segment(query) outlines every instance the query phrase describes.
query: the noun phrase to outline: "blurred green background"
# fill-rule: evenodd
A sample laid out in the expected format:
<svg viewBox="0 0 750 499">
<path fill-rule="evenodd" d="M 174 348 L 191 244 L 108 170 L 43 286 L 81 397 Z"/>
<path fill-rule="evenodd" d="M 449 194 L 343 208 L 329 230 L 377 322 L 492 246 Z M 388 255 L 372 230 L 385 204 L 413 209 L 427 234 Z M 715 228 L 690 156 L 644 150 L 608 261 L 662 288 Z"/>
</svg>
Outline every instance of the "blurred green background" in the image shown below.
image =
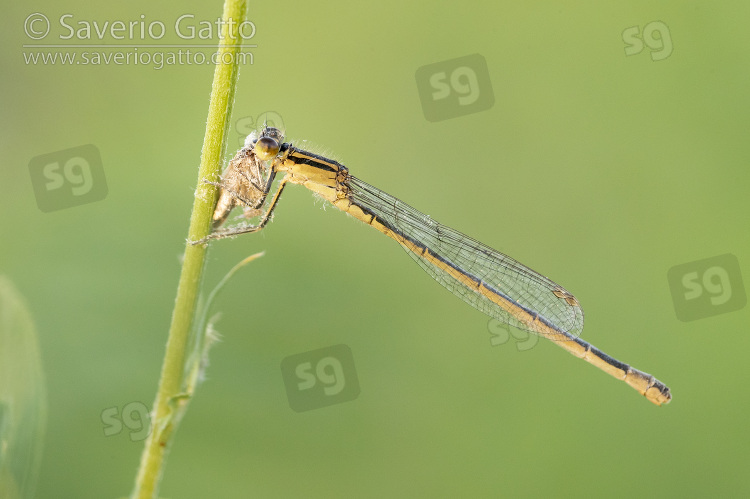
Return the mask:
<svg viewBox="0 0 750 499">
<path fill-rule="evenodd" d="M 625 385 L 545 341 L 526 351 L 514 340 L 493 347 L 488 319 L 434 283 L 393 241 L 316 200 L 301 186 L 290 187 L 266 231 L 211 246 L 205 285 L 215 284 L 232 265 L 252 252 L 267 252 L 230 282 L 219 302 L 221 342 L 211 351 L 211 366 L 177 434 L 160 492 L 165 498 L 220 497 L 651 496 L 748 496 L 748 307 L 687 322 L 678 321 L 667 275 L 671 267 L 731 253 L 736 256 L 745 279 L 750 278 L 748 98 L 747 22 L 748 3 L 629 2 L 615 5 L 578 1 L 561 5 L 551 2 L 377 3 L 250 3 L 248 17 L 257 25 L 253 64 L 241 68 L 227 158 L 233 155 L 248 124 L 265 112 L 279 113 L 290 140 L 343 162 L 353 174 L 552 278 L 577 295 L 587 314 L 583 337 L 609 354 L 657 376 L 672 388 L 674 402 L 658 409 Z M 187 43 L 173 36 L 172 24 L 183 13 L 208 21 L 221 15 L 221 2 L 107 4 L 40 1 L 6 5 L 1 27 L 2 168 L 0 172 L 0 268 L 26 297 L 38 330 L 49 400 L 48 426 L 37 497 L 120 497 L 131 490 L 143 443 L 128 428 L 106 437 L 103 411 L 135 402 L 150 407 L 156 390 L 195 187 L 213 69 L 211 65 L 26 65 L 24 19 L 36 11 L 54 21 L 67 12 L 77 20 L 162 20 L 170 33 L 156 43 Z M 362 392 L 356 400 L 300 413 L 290 409 L 279 365 L 284 357 L 339 344 L 351 347 Z M 489 110 L 435 122 L 425 120 L 414 74 L 419 67 L 477 53 L 485 57 L 496 102 Z M 33 157 L 87 144 L 99 148 L 109 193 L 102 201 L 45 213 L 38 208 L 28 168 Z M 623 31 L 663 21 L 674 50 L 662 61 L 650 47 L 628 57 Z"/>
</svg>

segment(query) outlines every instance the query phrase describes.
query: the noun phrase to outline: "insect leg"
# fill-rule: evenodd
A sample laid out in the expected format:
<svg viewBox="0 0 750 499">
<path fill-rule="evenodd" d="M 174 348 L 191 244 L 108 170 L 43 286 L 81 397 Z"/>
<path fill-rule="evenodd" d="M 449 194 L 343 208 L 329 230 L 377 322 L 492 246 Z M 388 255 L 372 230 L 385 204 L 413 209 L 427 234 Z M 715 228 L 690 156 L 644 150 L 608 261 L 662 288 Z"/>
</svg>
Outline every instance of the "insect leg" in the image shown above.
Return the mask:
<svg viewBox="0 0 750 499">
<path fill-rule="evenodd" d="M 280 183 L 264 214 L 261 215 L 260 222 L 256 225 L 243 225 L 231 228 L 217 230 L 201 240 L 195 241 L 189 242 L 194 245 L 199 244 L 204 244 L 210 240 L 232 237 L 242 234 L 256 232 L 262 230 L 270 220 L 280 197 L 289 178 L 288 176 L 285 176 Z M 268 187 L 270 191 L 270 183 Z M 265 194 L 263 199 L 265 199 Z"/>
</svg>

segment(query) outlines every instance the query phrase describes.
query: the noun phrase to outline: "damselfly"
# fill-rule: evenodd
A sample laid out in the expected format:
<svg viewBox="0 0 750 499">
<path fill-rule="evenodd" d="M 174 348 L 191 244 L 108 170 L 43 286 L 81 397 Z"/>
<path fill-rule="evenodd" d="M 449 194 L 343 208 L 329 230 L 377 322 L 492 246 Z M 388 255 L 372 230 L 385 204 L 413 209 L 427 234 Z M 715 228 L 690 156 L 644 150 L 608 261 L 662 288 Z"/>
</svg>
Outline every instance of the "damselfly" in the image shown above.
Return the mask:
<svg viewBox="0 0 750 499">
<path fill-rule="evenodd" d="M 636 369 L 611 357 L 579 338 L 583 328 L 584 315 L 578 300 L 563 287 L 505 255 L 453 229 L 439 223 L 396 198 L 350 175 L 346 167 L 335 161 L 303 150 L 283 141 L 281 130 L 265 127 L 259 137 L 251 135 L 224 172 L 220 183 L 212 183 L 221 189 L 213 217 L 215 231 L 206 238 L 193 244 L 260 231 L 268 223 L 287 183 L 301 184 L 338 208 L 397 241 L 426 272 L 455 295 L 482 312 L 498 320 L 545 337 L 568 351 L 628 384 L 656 405 L 671 401 L 670 389 L 651 375 Z M 256 225 L 245 224 L 225 229 L 220 228 L 233 208 L 243 206 L 246 218 L 260 217 Z M 265 203 L 277 173 L 284 174 L 270 201 Z"/>
</svg>

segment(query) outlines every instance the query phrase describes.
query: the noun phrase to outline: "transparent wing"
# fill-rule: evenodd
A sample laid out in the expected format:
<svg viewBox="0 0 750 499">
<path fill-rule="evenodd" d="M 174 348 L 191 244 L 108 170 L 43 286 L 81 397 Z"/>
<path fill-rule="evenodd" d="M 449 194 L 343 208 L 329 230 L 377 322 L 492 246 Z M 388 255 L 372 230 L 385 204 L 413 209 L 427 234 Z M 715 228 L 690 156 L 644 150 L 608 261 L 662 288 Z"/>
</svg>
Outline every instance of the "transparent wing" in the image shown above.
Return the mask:
<svg viewBox="0 0 750 499">
<path fill-rule="evenodd" d="M 461 279 L 461 273 L 488 285 L 500 295 L 513 301 L 533 314 L 537 314 L 560 330 L 576 337 L 582 332 L 584 319 L 583 311 L 575 297 L 561 286 L 511 258 L 451 228 L 441 224 L 396 198 L 350 175 L 348 184 L 352 201 L 375 214 L 377 218 L 394 228 L 419 246 L 428 248 L 430 253 L 438 255 L 442 261 L 437 265 L 428 260 L 424 256 L 405 247 L 412 258 L 437 281 L 462 300 L 489 316 L 523 330 L 535 332 L 479 291 L 476 286 L 468 286 Z"/>
</svg>

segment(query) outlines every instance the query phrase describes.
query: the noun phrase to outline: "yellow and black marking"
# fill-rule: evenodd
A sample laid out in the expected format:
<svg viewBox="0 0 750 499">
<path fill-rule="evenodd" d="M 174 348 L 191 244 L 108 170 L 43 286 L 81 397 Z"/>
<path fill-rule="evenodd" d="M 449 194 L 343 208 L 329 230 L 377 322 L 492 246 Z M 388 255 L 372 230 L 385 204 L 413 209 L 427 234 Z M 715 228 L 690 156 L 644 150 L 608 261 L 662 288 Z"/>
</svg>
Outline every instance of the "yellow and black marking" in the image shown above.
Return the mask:
<svg viewBox="0 0 750 499">
<path fill-rule="evenodd" d="M 259 224 L 224 232 L 218 231 L 213 238 L 226 237 L 262 229 L 270 217 L 287 182 L 300 184 L 319 195 L 342 211 L 373 227 L 399 243 L 439 282 L 465 301 L 488 315 L 546 337 L 571 353 L 630 385 L 650 401 L 658 405 L 669 402 L 671 397 L 669 388 L 649 374 L 638 370 L 607 355 L 577 336 L 583 325 L 583 312 L 577 299 L 565 289 L 512 259 L 447 227 L 438 224 L 425 215 L 394 198 L 350 175 L 346 167 L 335 161 L 297 148 L 288 143 L 280 144 L 281 133 L 271 128 L 256 144 L 253 152 L 260 161 L 272 161 L 270 179 L 278 172 L 284 175 Z M 255 181 L 253 187 L 243 186 L 247 192 L 241 196 L 231 193 L 233 199 L 265 200 L 271 185 L 270 181 L 260 190 Z M 425 240 L 435 241 L 439 247 L 451 247 L 459 261 L 429 244 Z M 508 280 L 510 274 L 523 282 L 515 290 L 502 288 L 516 284 Z M 469 262 L 461 254 L 469 250 L 477 253 Z M 495 263 L 507 267 L 498 273 L 498 269 L 486 270 Z M 545 306 L 535 308 L 522 303 L 520 299 Z M 477 268 L 479 273 L 472 273 L 471 268 Z M 460 258 L 464 258 L 464 265 L 460 265 Z M 222 185 L 224 194 L 228 186 Z M 223 220 L 227 215 L 222 211 Z"/>
</svg>

